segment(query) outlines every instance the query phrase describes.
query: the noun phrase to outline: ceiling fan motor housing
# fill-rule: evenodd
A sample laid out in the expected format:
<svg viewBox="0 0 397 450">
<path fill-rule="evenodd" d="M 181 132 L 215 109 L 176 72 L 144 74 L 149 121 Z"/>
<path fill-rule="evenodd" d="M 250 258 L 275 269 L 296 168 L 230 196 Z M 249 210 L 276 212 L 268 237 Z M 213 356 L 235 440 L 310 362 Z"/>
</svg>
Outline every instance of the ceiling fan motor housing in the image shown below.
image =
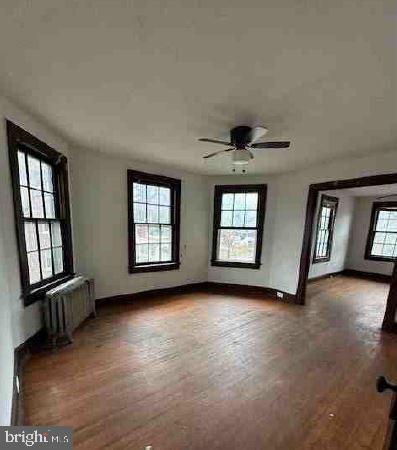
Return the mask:
<svg viewBox="0 0 397 450">
<path fill-rule="evenodd" d="M 236 149 L 245 149 L 245 148 L 250 142 L 250 135 L 252 128 L 248 126 L 238 126 L 232 129 L 231 128 L 230 136 L 230 140 L 232 144 L 232 145 L 236 147 Z"/>
</svg>

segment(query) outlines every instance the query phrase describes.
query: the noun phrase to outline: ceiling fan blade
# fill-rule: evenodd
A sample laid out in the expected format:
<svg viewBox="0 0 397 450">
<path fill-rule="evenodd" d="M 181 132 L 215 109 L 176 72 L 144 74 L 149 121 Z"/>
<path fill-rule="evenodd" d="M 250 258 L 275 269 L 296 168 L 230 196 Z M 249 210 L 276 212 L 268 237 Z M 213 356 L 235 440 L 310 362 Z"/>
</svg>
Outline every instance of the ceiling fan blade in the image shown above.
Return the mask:
<svg viewBox="0 0 397 450">
<path fill-rule="evenodd" d="M 255 143 L 251 145 L 251 148 L 257 149 L 274 148 L 286 148 L 290 147 L 290 141 L 280 141 L 276 142 L 265 142 Z"/>
<path fill-rule="evenodd" d="M 202 142 L 206 142 L 218 144 L 225 145 L 233 145 L 230 142 L 218 140 L 217 139 L 203 138 L 199 138 L 198 140 Z"/>
<path fill-rule="evenodd" d="M 267 134 L 268 130 L 267 128 L 260 126 L 259 126 L 252 128 L 252 129 L 250 133 L 249 140 L 252 144 L 253 143 L 260 139 Z"/>
<path fill-rule="evenodd" d="M 228 148 L 230 149 L 220 150 L 219 151 L 203 156 L 204 159 L 210 158 L 219 154 L 226 152 L 232 151 L 235 149 L 233 148 Z"/>
</svg>

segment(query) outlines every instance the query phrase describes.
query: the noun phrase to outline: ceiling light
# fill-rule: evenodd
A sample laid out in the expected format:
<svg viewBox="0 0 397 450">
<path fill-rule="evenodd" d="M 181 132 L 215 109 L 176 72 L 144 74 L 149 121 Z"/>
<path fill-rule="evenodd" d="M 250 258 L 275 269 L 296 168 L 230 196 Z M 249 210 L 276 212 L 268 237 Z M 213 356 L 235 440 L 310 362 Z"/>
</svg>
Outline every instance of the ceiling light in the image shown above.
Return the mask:
<svg viewBox="0 0 397 450">
<path fill-rule="evenodd" d="M 235 165 L 247 165 L 251 158 L 250 152 L 246 150 L 242 149 L 237 149 L 232 152 L 232 163 Z"/>
</svg>

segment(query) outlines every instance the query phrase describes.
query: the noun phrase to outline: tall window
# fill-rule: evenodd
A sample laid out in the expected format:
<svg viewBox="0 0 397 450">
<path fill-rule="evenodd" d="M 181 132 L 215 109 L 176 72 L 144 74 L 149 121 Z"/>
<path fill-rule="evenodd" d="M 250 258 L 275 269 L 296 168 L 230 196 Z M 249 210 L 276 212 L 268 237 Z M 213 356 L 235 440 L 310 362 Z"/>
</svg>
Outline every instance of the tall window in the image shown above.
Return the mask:
<svg viewBox="0 0 397 450">
<path fill-rule="evenodd" d="M 213 240 L 212 259 L 211 264 L 217 266 L 249 268 L 258 269 L 260 266 L 263 228 L 265 211 L 266 193 L 266 185 L 238 185 L 228 186 L 215 186 Z"/>
<path fill-rule="evenodd" d="M 365 258 L 370 259 L 384 261 L 397 261 L 397 202 L 375 202 L 373 206 L 367 243 Z"/>
<path fill-rule="evenodd" d="M 313 263 L 325 262 L 330 260 L 331 256 L 333 236 L 338 203 L 338 198 L 325 195 L 322 195 L 321 198 L 317 226 L 316 242 L 314 248 Z"/>
<path fill-rule="evenodd" d="M 41 297 L 46 290 L 70 277 L 73 271 L 72 262 L 72 255 L 66 158 L 13 123 L 7 121 L 7 129 L 14 198 L 14 206 L 19 250 L 21 279 L 25 303 L 28 304 Z"/>
<path fill-rule="evenodd" d="M 181 181 L 176 179 L 129 170 L 128 175 L 129 228 L 129 273 L 179 269 L 180 264 L 179 251 L 180 209 Z"/>
</svg>

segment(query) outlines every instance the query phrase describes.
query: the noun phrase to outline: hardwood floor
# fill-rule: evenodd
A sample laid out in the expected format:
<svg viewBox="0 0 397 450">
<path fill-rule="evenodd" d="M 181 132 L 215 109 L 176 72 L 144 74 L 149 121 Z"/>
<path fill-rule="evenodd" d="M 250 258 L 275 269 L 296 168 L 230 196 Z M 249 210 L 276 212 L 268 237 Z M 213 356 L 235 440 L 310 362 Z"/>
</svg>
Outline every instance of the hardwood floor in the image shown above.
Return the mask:
<svg viewBox="0 0 397 450">
<path fill-rule="evenodd" d="M 129 304 L 100 307 L 97 319 L 89 321 L 77 331 L 75 343 L 54 354 L 44 353 L 33 356 L 26 365 L 23 385 L 27 424 L 74 426 L 75 449 L 143 449 L 150 444 L 154 450 L 211 449 L 246 450 L 345 449 L 381 449 L 386 428 L 390 397 L 375 391 L 375 378 L 382 373 L 397 382 L 397 336 L 380 333 L 388 286 L 384 284 L 347 277 L 337 277 L 312 283 L 308 287 L 308 305 L 304 307 L 251 297 L 247 298 L 200 293 L 171 296 Z"/>
</svg>

